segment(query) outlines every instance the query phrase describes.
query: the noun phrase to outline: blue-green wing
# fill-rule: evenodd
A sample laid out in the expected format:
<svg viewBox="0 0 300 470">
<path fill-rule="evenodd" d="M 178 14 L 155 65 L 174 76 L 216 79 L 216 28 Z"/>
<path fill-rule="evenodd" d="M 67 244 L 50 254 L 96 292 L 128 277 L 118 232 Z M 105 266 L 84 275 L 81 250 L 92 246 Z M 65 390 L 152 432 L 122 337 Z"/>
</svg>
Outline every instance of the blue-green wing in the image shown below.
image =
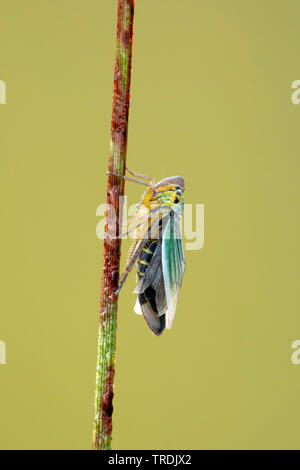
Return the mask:
<svg viewBox="0 0 300 470">
<path fill-rule="evenodd" d="M 166 327 L 170 330 L 174 319 L 178 295 L 181 285 L 185 269 L 185 260 L 184 256 L 179 215 L 175 213 L 171 213 L 169 219 L 163 232 L 162 249 L 162 261 L 163 273 L 168 310 L 166 317 Z"/>
</svg>

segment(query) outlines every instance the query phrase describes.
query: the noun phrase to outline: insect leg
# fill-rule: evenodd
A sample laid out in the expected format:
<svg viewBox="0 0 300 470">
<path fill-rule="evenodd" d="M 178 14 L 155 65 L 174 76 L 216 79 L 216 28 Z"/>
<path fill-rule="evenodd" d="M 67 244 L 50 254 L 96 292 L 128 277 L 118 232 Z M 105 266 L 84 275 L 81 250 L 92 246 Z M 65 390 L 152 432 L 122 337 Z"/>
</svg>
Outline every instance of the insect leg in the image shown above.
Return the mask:
<svg viewBox="0 0 300 470">
<path fill-rule="evenodd" d="M 152 187 L 152 185 L 136 178 L 133 178 L 128 176 L 124 176 L 113 172 L 107 171 L 108 176 L 109 175 L 112 175 L 123 178 L 123 179 L 135 182 L 143 185 L 148 187 Z"/>
<path fill-rule="evenodd" d="M 145 179 L 150 181 L 150 185 L 152 186 L 156 183 L 155 182 L 154 178 L 150 177 L 146 175 L 135 172 L 134 172 L 131 170 L 126 166 L 126 171 L 132 175 L 132 176 Z"/>
</svg>

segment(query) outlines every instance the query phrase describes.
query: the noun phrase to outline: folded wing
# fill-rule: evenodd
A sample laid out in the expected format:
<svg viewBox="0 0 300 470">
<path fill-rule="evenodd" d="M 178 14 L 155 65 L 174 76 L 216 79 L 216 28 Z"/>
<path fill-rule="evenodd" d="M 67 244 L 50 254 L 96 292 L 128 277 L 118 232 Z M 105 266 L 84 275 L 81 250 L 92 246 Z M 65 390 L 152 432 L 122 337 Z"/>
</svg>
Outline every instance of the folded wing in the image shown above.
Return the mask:
<svg viewBox="0 0 300 470">
<path fill-rule="evenodd" d="M 170 329 L 174 319 L 178 296 L 185 269 L 185 260 L 182 242 L 181 229 L 179 221 L 180 221 L 179 217 L 174 213 L 171 213 L 167 224 L 163 232 L 162 247 L 162 266 L 165 290 L 167 302 L 166 324 L 166 328 Z"/>
</svg>

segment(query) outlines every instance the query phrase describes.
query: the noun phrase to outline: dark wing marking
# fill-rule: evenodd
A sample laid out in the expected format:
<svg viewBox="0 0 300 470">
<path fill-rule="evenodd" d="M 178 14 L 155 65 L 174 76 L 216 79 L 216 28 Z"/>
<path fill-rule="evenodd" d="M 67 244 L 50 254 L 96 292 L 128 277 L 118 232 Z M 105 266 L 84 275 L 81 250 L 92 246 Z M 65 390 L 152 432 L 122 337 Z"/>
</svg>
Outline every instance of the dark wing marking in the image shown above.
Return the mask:
<svg viewBox="0 0 300 470">
<path fill-rule="evenodd" d="M 142 313 L 147 323 L 153 332 L 153 333 L 157 335 L 161 334 L 165 327 L 165 315 L 167 307 L 162 267 L 162 261 L 161 257 L 162 253 L 162 245 L 161 240 L 156 240 L 156 248 L 150 261 L 134 292 L 138 294 L 138 299 Z"/>
</svg>

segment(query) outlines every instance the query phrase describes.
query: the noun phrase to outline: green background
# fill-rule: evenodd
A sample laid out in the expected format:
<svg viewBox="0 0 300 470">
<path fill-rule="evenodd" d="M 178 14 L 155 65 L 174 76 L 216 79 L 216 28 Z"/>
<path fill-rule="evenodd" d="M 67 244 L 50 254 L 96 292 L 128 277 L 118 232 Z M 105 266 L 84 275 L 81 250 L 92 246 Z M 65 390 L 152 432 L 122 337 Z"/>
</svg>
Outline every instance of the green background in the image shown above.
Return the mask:
<svg viewBox="0 0 300 470">
<path fill-rule="evenodd" d="M 173 328 L 158 338 L 153 336 L 141 318 L 133 314 L 135 275 L 131 274 L 119 300 L 116 377 L 113 425 L 113 449 L 163 449 L 300 448 L 299 421 L 300 368 L 291 363 L 291 342 L 300 337 L 299 292 L 299 131 L 300 107 L 291 103 L 291 83 L 300 78 L 299 55 L 299 2 L 267 0 L 223 1 L 136 0 L 128 155 L 128 167 L 156 178 L 179 174 L 186 179 L 185 203 L 205 203 L 205 248 L 186 252 L 187 268 Z M 0 339 L 7 343 L 7 365 L 0 367 L 0 449 L 91 448 L 102 249 L 102 242 L 96 238 L 96 207 L 105 201 L 111 112 L 117 2 L 110 0 L 0 0 L 0 78 L 7 84 L 7 104 L 0 106 L 1 154 L 0 182 L 1 227 L 0 238 L 1 262 Z M 139 201 L 143 188 L 128 182 L 126 189 L 130 204 Z M 123 245 L 123 263 L 128 244 Z"/>
</svg>

